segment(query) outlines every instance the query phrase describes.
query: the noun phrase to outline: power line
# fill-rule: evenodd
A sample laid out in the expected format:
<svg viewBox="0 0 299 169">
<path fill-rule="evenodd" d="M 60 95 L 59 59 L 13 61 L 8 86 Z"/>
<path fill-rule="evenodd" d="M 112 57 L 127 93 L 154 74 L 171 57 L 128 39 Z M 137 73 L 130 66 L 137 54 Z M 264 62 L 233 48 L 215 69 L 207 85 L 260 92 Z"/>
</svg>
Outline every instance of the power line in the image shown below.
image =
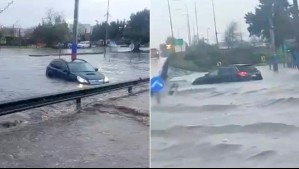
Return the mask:
<svg viewBox="0 0 299 169">
<path fill-rule="evenodd" d="M 2 13 L 10 7 L 14 2 L 15 1 L 12 1 L 8 3 L 7 6 L 6 6 L 2 9 L 0 11 L 0 15 Z"/>
</svg>

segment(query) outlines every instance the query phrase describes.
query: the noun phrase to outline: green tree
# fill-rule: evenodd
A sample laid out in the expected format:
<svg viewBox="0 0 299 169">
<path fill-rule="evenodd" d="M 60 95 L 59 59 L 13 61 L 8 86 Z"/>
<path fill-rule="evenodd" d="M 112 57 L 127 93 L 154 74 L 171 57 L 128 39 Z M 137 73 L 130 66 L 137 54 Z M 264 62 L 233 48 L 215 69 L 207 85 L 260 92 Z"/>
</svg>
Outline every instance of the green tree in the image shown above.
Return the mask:
<svg viewBox="0 0 299 169">
<path fill-rule="evenodd" d="M 245 18 L 246 22 L 249 26 L 248 25 L 248 30 L 251 36 L 256 35 L 254 36 L 261 37 L 269 42 L 270 40 L 270 33 L 269 29 L 270 29 L 269 19 L 273 20 L 274 29 L 276 46 L 278 47 L 283 44 L 284 40 L 294 37 L 294 33 L 292 15 L 292 9 L 288 1 L 289 0 L 260 0 L 260 3 L 254 12 L 250 12 L 245 15 Z"/>
<path fill-rule="evenodd" d="M 108 38 L 117 41 L 121 40 L 126 43 L 132 41 L 135 43 L 135 46 L 139 46 L 139 42 L 140 43 L 144 44 L 149 42 L 149 10 L 145 9 L 145 10 L 132 14 L 129 21 L 121 21 L 119 20 L 110 22 L 108 25 L 107 24 L 106 22 L 103 22 L 94 26 L 93 29 L 91 37 L 92 42 L 93 41 L 104 40 L 106 35 L 106 27 L 107 25 L 108 27 Z M 137 51 L 140 49 L 136 49 Z"/>
<path fill-rule="evenodd" d="M 214 46 L 207 44 L 203 41 L 199 41 L 197 44 L 189 47 L 186 53 L 186 59 L 189 60 L 193 61 L 198 67 L 207 68 L 217 65 L 217 62 L 221 61 L 221 51 L 215 46 Z"/>
<path fill-rule="evenodd" d="M 167 36 L 166 43 L 167 44 L 174 44 L 175 42 L 175 38 L 172 38 L 170 35 L 168 38 Z"/>
<path fill-rule="evenodd" d="M 109 24 L 109 38 L 112 39 L 117 40 L 121 39 L 124 35 L 124 32 L 126 28 L 126 23 L 125 21 L 121 21 L 117 20 L 116 22 L 114 21 Z"/>
<path fill-rule="evenodd" d="M 93 41 L 97 41 L 102 39 L 103 40 L 105 39 L 106 31 L 106 27 L 107 23 L 106 22 L 102 22 L 104 23 L 101 23 L 93 27 L 93 30 L 91 36 L 91 40 Z"/>
<path fill-rule="evenodd" d="M 135 42 L 147 43 L 149 42 L 149 38 L 150 32 L 149 33 L 150 21 L 150 11 L 146 9 L 145 10 L 135 13 L 137 14 L 132 14 L 130 18 L 130 21 L 128 21 L 127 30 L 126 35 L 127 33 L 127 37 Z"/>
<path fill-rule="evenodd" d="M 39 24 L 34 30 L 32 34 L 32 38 L 36 41 L 34 42 L 39 42 L 46 43 L 47 47 L 52 47 L 56 44 L 60 42 L 65 42 L 70 40 L 70 32 L 68 28 L 68 25 L 63 18 L 62 15 L 50 9 L 50 10 L 47 11 L 47 16 L 43 20 L 42 24 Z"/>
</svg>

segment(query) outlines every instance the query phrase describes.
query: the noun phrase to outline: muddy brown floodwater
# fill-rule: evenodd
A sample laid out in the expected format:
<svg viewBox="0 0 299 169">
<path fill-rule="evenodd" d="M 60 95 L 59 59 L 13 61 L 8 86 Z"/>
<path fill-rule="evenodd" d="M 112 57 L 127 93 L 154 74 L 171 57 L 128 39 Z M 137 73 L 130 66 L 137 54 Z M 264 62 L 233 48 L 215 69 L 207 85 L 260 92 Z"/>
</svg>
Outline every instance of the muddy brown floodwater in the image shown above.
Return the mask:
<svg viewBox="0 0 299 169">
<path fill-rule="evenodd" d="M 149 112 L 148 101 L 149 103 L 148 90 L 143 89 L 138 91 L 136 95 L 130 96 L 120 92 L 114 94 L 96 96 L 84 100 L 84 108 L 79 112 L 73 112 L 73 103 L 71 102 L 28 111 L 9 116 L 1 117 L 0 142 L 1 147 L 0 158 L 0 167 L 42 167 L 73 167 L 71 168 L 86 167 L 149 167 L 149 128 L 148 124 Z M 131 103 L 138 103 L 139 109 Z M 139 102 L 142 100 L 147 103 Z"/>
</svg>

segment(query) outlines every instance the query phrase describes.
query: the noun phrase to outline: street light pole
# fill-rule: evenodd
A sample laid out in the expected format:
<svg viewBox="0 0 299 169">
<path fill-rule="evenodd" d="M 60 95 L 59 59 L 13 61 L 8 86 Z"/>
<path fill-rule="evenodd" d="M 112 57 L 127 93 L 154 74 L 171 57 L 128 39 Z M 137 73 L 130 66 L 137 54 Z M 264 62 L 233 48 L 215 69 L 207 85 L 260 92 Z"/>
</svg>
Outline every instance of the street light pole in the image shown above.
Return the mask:
<svg viewBox="0 0 299 169">
<path fill-rule="evenodd" d="M 173 28 L 172 19 L 170 7 L 170 3 L 169 0 L 168 1 L 168 7 L 169 13 L 170 23 L 172 38 L 172 42 L 174 39 Z M 173 45 L 173 44 L 172 43 L 172 45 Z"/>
<path fill-rule="evenodd" d="M 215 11 L 214 0 L 212 0 L 213 15 L 214 19 L 214 26 L 215 30 L 216 42 L 218 48 L 219 46 L 218 36 L 217 27 L 216 20 Z"/>
<path fill-rule="evenodd" d="M 78 35 L 78 18 L 79 4 L 79 0 L 75 0 L 74 18 L 73 29 L 73 37 L 72 52 L 72 60 L 75 60 L 77 57 L 77 51 Z"/>
<path fill-rule="evenodd" d="M 106 17 L 106 24 L 105 37 L 105 41 L 104 45 L 105 43 L 104 50 L 104 58 L 106 58 L 106 49 L 107 45 L 108 33 L 108 28 L 109 14 L 110 0 L 108 0 L 108 3 Z"/>
<path fill-rule="evenodd" d="M 185 7 L 187 14 L 187 22 L 188 36 L 189 46 L 191 43 L 191 28 L 190 23 L 189 10 L 188 6 L 184 1 L 180 0 L 174 0 L 177 1 L 181 1 Z"/>
<path fill-rule="evenodd" d="M 199 31 L 198 28 L 199 30 L 198 23 L 198 19 L 197 10 L 197 6 L 196 1 L 194 1 L 195 5 L 195 9 L 196 23 L 197 33 L 198 41 L 199 43 Z"/>
</svg>

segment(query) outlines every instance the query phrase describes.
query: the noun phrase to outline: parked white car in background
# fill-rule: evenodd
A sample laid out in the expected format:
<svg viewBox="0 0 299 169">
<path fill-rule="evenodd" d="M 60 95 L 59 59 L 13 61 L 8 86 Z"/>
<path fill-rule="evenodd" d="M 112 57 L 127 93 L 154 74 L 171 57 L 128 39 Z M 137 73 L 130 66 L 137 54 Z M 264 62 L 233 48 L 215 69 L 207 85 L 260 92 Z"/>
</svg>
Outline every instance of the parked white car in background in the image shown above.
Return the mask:
<svg viewBox="0 0 299 169">
<path fill-rule="evenodd" d="M 79 47 L 77 48 L 90 48 L 90 41 L 82 41 L 80 42 L 79 42 L 77 46 Z"/>
</svg>

